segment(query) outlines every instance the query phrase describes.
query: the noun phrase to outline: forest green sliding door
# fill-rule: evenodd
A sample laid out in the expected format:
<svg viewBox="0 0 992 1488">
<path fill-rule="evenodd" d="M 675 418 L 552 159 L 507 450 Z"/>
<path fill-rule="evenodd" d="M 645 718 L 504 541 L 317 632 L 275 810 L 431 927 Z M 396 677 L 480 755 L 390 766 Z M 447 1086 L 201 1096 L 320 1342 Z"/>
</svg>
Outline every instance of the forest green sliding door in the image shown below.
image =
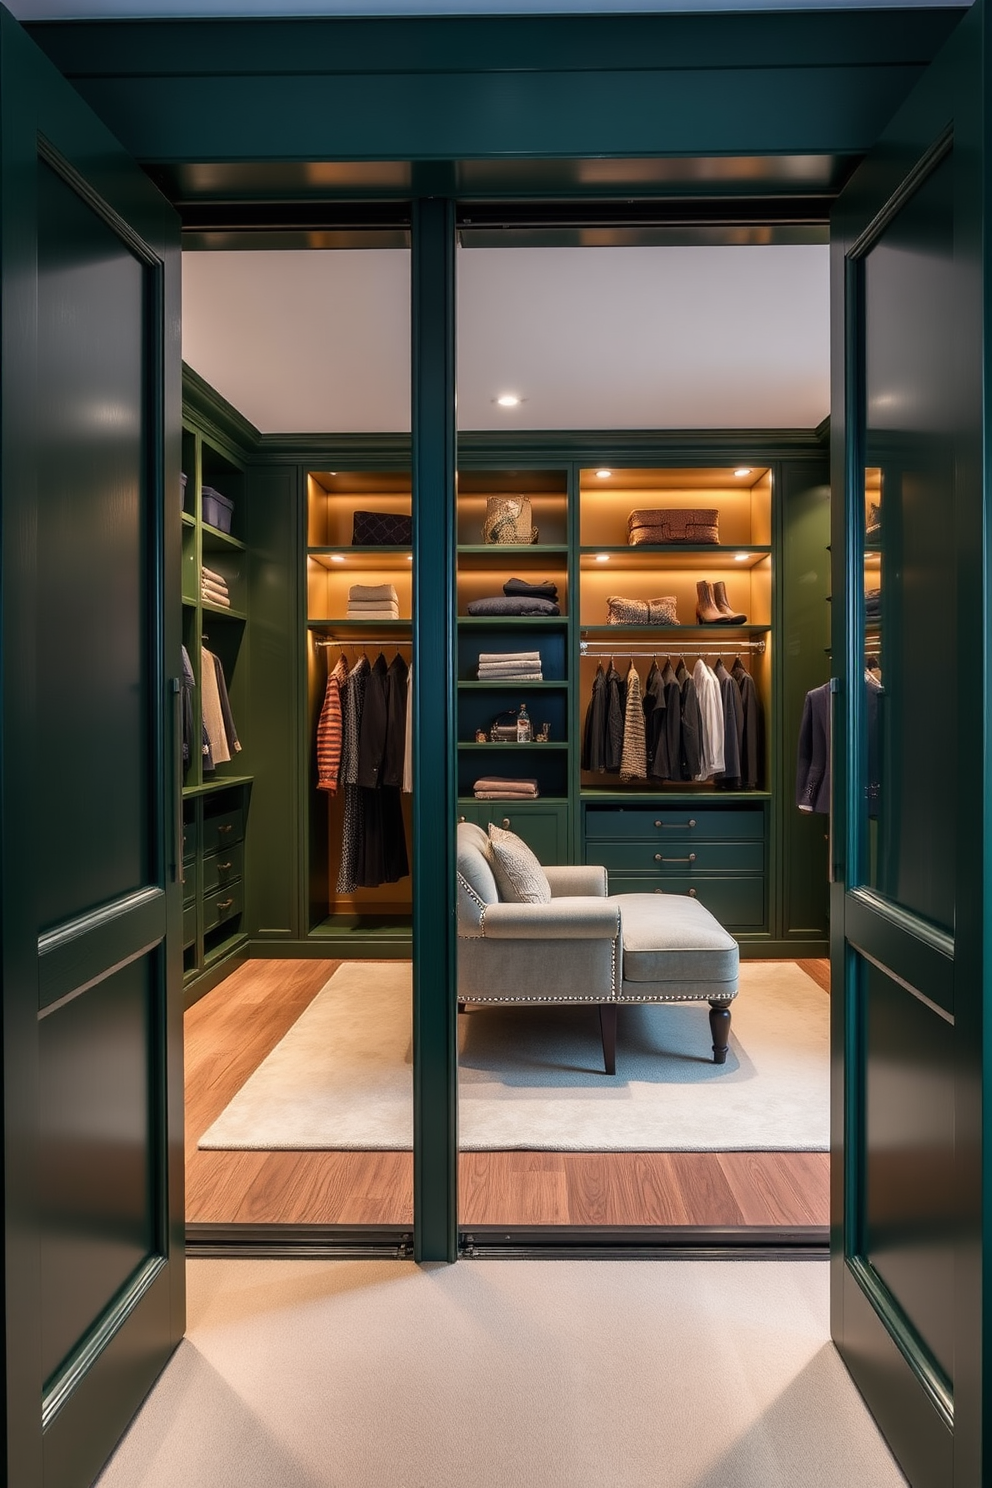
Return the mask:
<svg viewBox="0 0 992 1488">
<path fill-rule="evenodd" d="M 834 1015 L 834 1337 L 914 1488 L 970 1488 L 983 1481 L 982 1422 L 988 1415 L 982 1367 L 983 1269 L 983 1002 L 988 973 L 987 858 L 989 848 L 987 523 L 985 286 L 988 186 L 982 102 L 988 83 L 986 16 L 980 3 L 963 22 L 846 190 L 832 219 L 834 344 L 834 656 L 838 682 L 834 751 L 833 1011 Z"/>
<path fill-rule="evenodd" d="M 21 1488 L 89 1485 L 183 1331 L 181 1014 L 178 996 L 177 769 L 171 677 L 178 669 L 178 637 L 162 597 L 178 590 L 178 553 L 165 537 L 164 506 L 177 509 L 179 400 L 178 223 L 167 205 L 10 17 L 0 11 L 0 95 L 2 99 L 2 468 L 2 916 L 4 1090 L 6 1481 Z"/>
</svg>

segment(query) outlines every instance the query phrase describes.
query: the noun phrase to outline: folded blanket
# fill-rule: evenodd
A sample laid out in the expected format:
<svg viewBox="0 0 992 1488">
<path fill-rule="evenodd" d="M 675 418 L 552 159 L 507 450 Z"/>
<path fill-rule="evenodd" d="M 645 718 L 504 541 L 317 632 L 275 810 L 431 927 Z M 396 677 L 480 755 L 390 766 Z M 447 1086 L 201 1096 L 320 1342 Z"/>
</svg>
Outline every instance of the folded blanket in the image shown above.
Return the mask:
<svg viewBox="0 0 992 1488">
<path fill-rule="evenodd" d="M 473 790 L 485 790 L 510 789 L 524 793 L 536 795 L 538 791 L 538 783 L 536 779 L 491 776 L 489 777 L 481 777 L 474 783 Z"/>
<path fill-rule="evenodd" d="M 219 587 L 227 588 L 227 582 L 224 576 L 215 572 L 203 564 L 201 568 L 202 577 L 210 581 Z"/>
<path fill-rule="evenodd" d="M 516 578 L 512 578 L 503 585 L 504 596 L 544 598 L 552 602 L 557 602 L 558 598 L 557 584 L 553 581 L 547 580 L 535 584 Z"/>
<path fill-rule="evenodd" d="M 543 673 L 541 668 L 501 669 L 492 670 L 482 667 L 478 668 L 478 681 L 507 681 L 520 680 L 543 681 Z"/>
<path fill-rule="evenodd" d="M 201 598 L 207 602 L 225 608 L 230 608 L 231 604 L 230 597 L 226 594 L 205 589 L 201 589 Z"/>
<path fill-rule="evenodd" d="M 350 608 L 358 610 L 365 610 L 380 609 L 384 607 L 394 606 L 398 607 L 398 600 L 395 598 L 384 598 L 376 600 L 357 600 L 353 598 L 349 598 L 348 603 Z"/>
<path fill-rule="evenodd" d="M 400 619 L 398 607 L 388 606 L 380 609 L 364 610 L 355 610 L 349 607 L 347 614 L 347 619 L 362 620 L 387 619 L 396 620 Z"/>
<path fill-rule="evenodd" d="M 479 669 L 495 673 L 513 670 L 540 670 L 542 665 L 540 659 L 533 660 L 522 660 L 505 662 L 479 662 Z"/>
<path fill-rule="evenodd" d="M 395 587 L 391 584 L 370 585 L 356 584 L 351 586 L 348 597 L 350 601 L 398 601 L 398 596 Z"/>
<path fill-rule="evenodd" d="M 479 653 L 479 664 L 496 664 L 506 662 L 533 662 L 540 663 L 542 654 L 538 651 L 523 652 Z"/>
<path fill-rule="evenodd" d="M 546 599 L 517 597 L 500 595 L 473 600 L 467 604 L 467 611 L 470 616 L 558 616 L 561 612 L 559 606 Z"/>
<path fill-rule="evenodd" d="M 538 798 L 539 793 L 524 795 L 503 790 L 505 791 L 473 791 L 474 799 L 480 800 L 503 801 L 509 802 L 514 801 L 530 801 Z"/>
</svg>

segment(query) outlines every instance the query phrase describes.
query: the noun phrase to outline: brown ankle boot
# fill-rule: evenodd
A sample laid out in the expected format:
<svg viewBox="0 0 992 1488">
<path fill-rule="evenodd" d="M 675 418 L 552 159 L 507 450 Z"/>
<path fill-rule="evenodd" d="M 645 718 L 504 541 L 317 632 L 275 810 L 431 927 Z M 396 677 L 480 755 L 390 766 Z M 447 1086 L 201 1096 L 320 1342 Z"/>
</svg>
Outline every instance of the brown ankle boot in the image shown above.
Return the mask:
<svg viewBox="0 0 992 1488">
<path fill-rule="evenodd" d="M 715 623 L 722 622 L 725 618 L 716 605 L 709 581 L 701 580 L 697 582 L 697 595 L 696 618 L 699 623 Z"/>
<path fill-rule="evenodd" d="M 720 618 L 726 623 L 731 624 L 741 624 L 746 623 L 747 615 L 735 611 L 730 605 L 728 600 L 724 581 L 716 581 L 713 586 L 713 601 L 720 614 Z"/>
</svg>

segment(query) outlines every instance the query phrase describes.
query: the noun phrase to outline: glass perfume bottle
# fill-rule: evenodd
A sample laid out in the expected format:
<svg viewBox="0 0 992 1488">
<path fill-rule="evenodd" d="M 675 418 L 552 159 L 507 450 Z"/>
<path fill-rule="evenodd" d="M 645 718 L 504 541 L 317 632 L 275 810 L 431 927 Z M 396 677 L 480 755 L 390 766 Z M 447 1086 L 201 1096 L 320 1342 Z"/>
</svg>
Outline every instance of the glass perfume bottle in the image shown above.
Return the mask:
<svg viewBox="0 0 992 1488">
<path fill-rule="evenodd" d="M 524 743 L 531 742 L 533 737 L 532 726 L 527 709 L 526 703 L 522 703 L 517 715 L 517 743 Z"/>
</svg>

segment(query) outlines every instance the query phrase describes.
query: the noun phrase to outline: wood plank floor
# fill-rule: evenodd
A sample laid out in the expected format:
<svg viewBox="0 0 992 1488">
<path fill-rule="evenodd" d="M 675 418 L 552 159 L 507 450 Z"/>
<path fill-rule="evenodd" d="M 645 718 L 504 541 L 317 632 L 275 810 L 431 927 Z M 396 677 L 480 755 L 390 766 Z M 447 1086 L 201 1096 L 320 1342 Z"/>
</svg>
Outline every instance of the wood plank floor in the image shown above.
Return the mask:
<svg viewBox="0 0 992 1488">
<path fill-rule="evenodd" d="M 195 1144 L 247 1078 L 283 1036 L 338 966 L 340 961 L 258 960 L 245 963 L 185 1014 L 187 1219 L 192 1222 L 254 1223 L 412 1224 L 412 1158 L 409 1152 L 246 1152 L 200 1151 Z M 828 1221 L 829 1157 L 823 1153 L 559 1153 L 516 1151 L 461 1154 L 460 1163 L 460 1209 L 463 1224 L 506 1224 L 786 1226 L 825 1225 Z M 828 992 L 829 964 L 806 960 L 798 964 Z"/>
</svg>

